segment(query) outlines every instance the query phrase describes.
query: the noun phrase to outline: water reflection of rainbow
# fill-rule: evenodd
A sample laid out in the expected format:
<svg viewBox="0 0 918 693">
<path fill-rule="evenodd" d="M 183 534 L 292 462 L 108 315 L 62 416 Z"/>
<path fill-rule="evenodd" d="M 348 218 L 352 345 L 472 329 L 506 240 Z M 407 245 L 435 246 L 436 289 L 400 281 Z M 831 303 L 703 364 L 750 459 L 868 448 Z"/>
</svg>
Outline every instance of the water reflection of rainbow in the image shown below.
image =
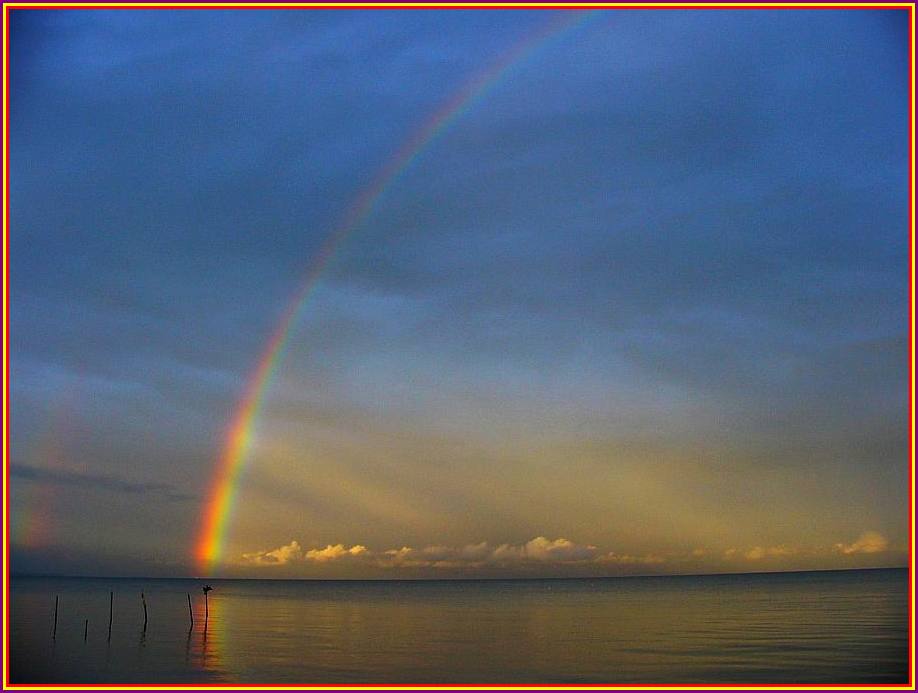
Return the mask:
<svg viewBox="0 0 918 693">
<path fill-rule="evenodd" d="M 564 12 L 516 45 L 485 71 L 469 81 L 431 118 L 407 140 L 348 209 L 336 229 L 329 235 L 308 267 L 300 287 L 289 303 L 248 381 L 227 433 L 204 509 L 204 515 L 195 549 L 195 555 L 200 571 L 210 573 L 222 558 L 227 527 L 252 439 L 254 426 L 273 374 L 281 360 L 291 332 L 329 261 L 342 242 L 369 217 L 379 199 L 432 142 L 454 122 L 472 108 L 511 72 L 513 67 L 531 57 L 553 39 L 581 25 L 597 12 Z"/>
</svg>

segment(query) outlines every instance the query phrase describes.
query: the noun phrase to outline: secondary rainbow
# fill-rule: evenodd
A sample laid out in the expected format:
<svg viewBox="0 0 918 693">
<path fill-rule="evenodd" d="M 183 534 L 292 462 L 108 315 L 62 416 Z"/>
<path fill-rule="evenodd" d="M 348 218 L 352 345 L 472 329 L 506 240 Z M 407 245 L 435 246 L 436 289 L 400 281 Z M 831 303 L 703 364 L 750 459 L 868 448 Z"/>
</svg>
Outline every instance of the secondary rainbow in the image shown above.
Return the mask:
<svg viewBox="0 0 918 693">
<path fill-rule="evenodd" d="M 227 432 L 206 503 L 194 552 L 199 571 L 210 574 L 222 559 L 228 525 L 253 438 L 255 425 L 267 391 L 282 357 L 291 333 L 336 249 L 371 215 L 378 201 L 429 145 L 460 117 L 471 109 L 518 64 L 530 57 L 552 40 L 581 25 L 596 12 L 571 12 L 560 15 L 510 49 L 493 65 L 470 80 L 403 144 L 351 205 L 310 263 L 298 290 L 291 300 L 266 345 L 247 383 Z"/>
</svg>

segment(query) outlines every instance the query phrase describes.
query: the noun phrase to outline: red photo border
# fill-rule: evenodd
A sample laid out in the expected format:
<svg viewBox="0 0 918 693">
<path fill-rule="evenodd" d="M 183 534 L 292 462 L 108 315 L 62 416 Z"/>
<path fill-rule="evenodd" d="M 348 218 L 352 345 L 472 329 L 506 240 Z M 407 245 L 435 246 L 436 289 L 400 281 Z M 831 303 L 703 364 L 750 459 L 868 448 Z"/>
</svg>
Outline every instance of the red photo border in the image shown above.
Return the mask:
<svg viewBox="0 0 918 693">
<path fill-rule="evenodd" d="M 915 690 L 915 611 L 914 490 L 915 447 L 915 320 L 915 191 L 914 187 L 915 101 L 915 2 L 856 3 L 834 2 L 821 3 L 805 2 L 744 3 L 732 2 L 574 2 L 570 3 L 548 2 L 292 2 L 288 3 L 226 2 L 9 2 L 3 4 L 3 307 L 3 375 L 4 395 L 3 418 L 3 650 L 3 689 L 20 690 L 316 690 L 572 690 L 591 689 L 616 690 Z M 8 120 L 9 98 L 9 13 L 21 9 L 39 10 L 148 9 L 212 10 L 227 9 L 324 10 L 347 9 L 384 10 L 521 10 L 525 9 L 564 10 L 585 9 L 648 10 L 746 10 L 870 10 L 891 9 L 907 11 L 909 19 L 909 330 L 909 456 L 908 485 L 909 504 L 908 539 L 908 681 L 900 684 L 643 684 L 622 685 L 610 684 L 368 684 L 148 684 L 129 685 L 113 684 L 16 684 L 9 681 L 9 512 L 9 139 Z"/>
</svg>

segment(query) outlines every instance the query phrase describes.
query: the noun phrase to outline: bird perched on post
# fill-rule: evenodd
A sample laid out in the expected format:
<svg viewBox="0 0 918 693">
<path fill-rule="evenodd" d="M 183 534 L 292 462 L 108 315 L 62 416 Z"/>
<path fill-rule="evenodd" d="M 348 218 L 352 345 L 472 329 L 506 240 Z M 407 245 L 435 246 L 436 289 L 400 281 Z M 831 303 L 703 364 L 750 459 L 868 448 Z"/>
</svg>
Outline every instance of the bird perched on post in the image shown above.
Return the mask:
<svg viewBox="0 0 918 693">
<path fill-rule="evenodd" d="M 205 628 L 206 630 L 206 625 L 209 618 L 208 594 L 208 592 L 214 589 L 209 585 L 204 585 L 202 588 L 205 598 Z"/>
</svg>

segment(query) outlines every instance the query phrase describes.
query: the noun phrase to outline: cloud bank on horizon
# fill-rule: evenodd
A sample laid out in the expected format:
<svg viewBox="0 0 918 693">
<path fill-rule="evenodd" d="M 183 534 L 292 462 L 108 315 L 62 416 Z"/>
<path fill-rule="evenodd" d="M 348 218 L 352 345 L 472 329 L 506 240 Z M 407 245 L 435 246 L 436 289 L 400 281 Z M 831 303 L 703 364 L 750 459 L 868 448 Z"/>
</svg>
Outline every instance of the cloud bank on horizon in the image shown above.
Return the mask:
<svg viewBox="0 0 918 693">
<path fill-rule="evenodd" d="M 746 549 L 729 548 L 714 555 L 708 549 L 696 547 L 690 550 L 637 556 L 601 550 L 595 546 L 578 544 L 565 538 L 549 539 L 541 535 L 521 545 L 478 543 L 458 547 L 438 545 L 415 548 L 407 546 L 375 551 L 359 543 L 349 547 L 341 543 L 305 550 L 296 540 L 275 549 L 244 553 L 234 562 L 237 566 L 258 567 L 264 576 L 277 569 L 305 564 L 344 563 L 347 567 L 364 566 L 383 569 L 396 574 L 409 570 L 425 570 L 430 574 L 442 573 L 460 575 L 491 569 L 515 571 L 521 569 L 579 569 L 587 573 L 624 567 L 630 572 L 658 573 L 692 571 L 707 563 L 709 570 L 716 566 L 742 566 L 744 561 L 748 570 L 786 567 L 786 558 L 821 558 L 834 552 L 850 556 L 861 554 L 883 554 L 887 560 L 902 560 L 908 554 L 905 547 L 891 548 L 887 539 L 877 531 L 865 531 L 851 544 L 838 543 L 828 547 L 757 546 Z"/>
</svg>

